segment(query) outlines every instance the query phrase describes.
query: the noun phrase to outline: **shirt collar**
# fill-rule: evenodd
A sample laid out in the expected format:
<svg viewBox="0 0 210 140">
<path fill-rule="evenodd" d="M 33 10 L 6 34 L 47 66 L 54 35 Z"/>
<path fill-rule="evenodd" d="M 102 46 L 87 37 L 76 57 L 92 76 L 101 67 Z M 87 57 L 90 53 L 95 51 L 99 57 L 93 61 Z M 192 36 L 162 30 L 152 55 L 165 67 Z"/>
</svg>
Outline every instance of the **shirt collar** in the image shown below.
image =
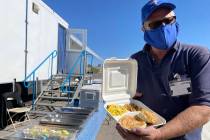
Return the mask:
<svg viewBox="0 0 210 140">
<path fill-rule="evenodd" d="M 151 47 L 149 44 L 145 44 L 143 48 L 143 52 L 146 53 L 150 51 Z"/>
<path fill-rule="evenodd" d="M 173 46 L 169 51 L 170 52 L 176 52 L 178 49 L 179 43 L 180 42 L 176 41 Z M 147 44 L 145 44 L 143 48 L 143 52 L 148 53 L 150 50 L 151 49 L 151 45 Z"/>
<path fill-rule="evenodd" d="M 177 51 L 179 47 L 179 43 L 180 44 L 177 40 L 172 48 L 173 49 L 176 51 Z"/>
</svg>

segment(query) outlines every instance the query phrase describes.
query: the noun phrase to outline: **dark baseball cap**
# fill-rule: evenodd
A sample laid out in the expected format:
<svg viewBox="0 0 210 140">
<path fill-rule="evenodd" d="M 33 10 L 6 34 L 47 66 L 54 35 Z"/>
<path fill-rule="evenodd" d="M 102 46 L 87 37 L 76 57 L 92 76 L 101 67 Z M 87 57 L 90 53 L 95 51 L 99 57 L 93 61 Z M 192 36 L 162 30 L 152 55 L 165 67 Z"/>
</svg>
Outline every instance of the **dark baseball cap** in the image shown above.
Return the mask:
<svg viewBox="0 0 210 140">
<path fill-rule="evenodd" d="M 142 11 L 142 24 L 146 21 L 151 14 L 157 9 L 163 7 L 169 8 L 169 9 L 173 10 L 177 7 L 172 3 L 171 3 L 166 0 L 148 0 L 150 1 L 146 3 L 143 7 L 141 13 Z"/>
</svg>

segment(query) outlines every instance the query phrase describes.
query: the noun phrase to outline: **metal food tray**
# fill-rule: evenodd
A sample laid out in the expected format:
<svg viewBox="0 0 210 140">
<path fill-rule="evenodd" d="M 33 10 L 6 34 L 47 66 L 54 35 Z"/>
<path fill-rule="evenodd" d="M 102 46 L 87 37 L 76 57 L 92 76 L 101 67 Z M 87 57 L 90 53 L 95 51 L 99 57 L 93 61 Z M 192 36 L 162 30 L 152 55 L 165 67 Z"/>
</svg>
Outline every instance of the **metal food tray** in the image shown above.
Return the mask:
<svg viewBox="0 0 210 140">
<path fill-rule="evenodd" d="M 40 124 L 49 124 L 50 126 L 50 124 L 54 125 L 69 126 L 79 126 L 83 124 L 84 120 L 75 119 L 69 118 L 54 119 L 49 118 L 45 118 L 40 120 Z"/>
<path fill-rule="evenodd" d="M 75 125 L 70 125 L 72 126 L 68 125 L 70 126 L 65 125 L 67 126 L 63 125 L 51 124 L 49 124 L 45 123 L 47 124 L 43 123 L 39 125 L 42 125 L 40 126 L 54 127 L 60 128 L 64 128 L 72 130 L 77 130 L 79 132 L 80 129 L 82 128 L 83 124 L 79 126 Z"/>
<path fill-rule="evenodd" d="M 62 116 L 62 118 L 69 118 L 81 120 L 84 120 L 88 118 L 88 115 L 78 114 L 74 114 L 64 113 L 60 113 Z"/>
<path fill-rule="evenodd" d="M 116 103 L 114 102 L 110 103 L 106 103 L 104 106 L 104 107 L 107 112 L 109 116 L 118 122 L 120 118 L 127 114 L 131 113 L 129 112 L 127 112 L 119 116 L 112 116 L 107 109 L 107 105 L 111 104 L 115 104 L 122 105 L 132 103 L 138 106 L 139 107 L 146 109 L 149 111 L 153 112 L 158 118 L 158 120 L 156 124 L 155 124 L 151 126 L 157 127 L 161 126 L 165 124 L 166 124 L 166 120 L 161 116 L 152 110 L 141 102 L 136 100 L 130 99 L 130 100 L 118 102 Z"/>
<path fill-rule="evenodd" d="M 94 109 L 85 108 L 75 107 L 64 107 L 62 108 L 60 109 L 62 110 L 57 111 L 61 114 L 70 114 L 85 115 L 89 115 Z"/>
<path fill-rule="evenodd" d="M 37 138 L 39 137 L 34 137 L 34 138 L 30 136 L 26 136 L 24 133 L 25 128 L 24 130 L 19 130 L 14 134 L 10 136 L 6 137 L 5 138 L 5 139 L 14 140 L 38 140 L 36 139 L 41 140 L 45 139 L 41 137 Z M 75 140 L 76 138 L 76 136 L 78 132 L 78 130 L 71 129 L 63 127 L 51 126 L 44 126 L 36 125 L 42 127 L 46 127 L 57 130 L 61 129 L 65 129 L 71 133 L 71 136 L 64 138 L 62 139 L 64 140 L 68 140 L 66 139 L 71 140 Z M 48 138 L 48 140 L 55 140 L 55 139 L 57 140 L 58 138 L 59 137 L 54 138 L 53 136 L 52 138 Z M 29 127 L 29 128 L 33 128 L 31 127 L 33 126 Z"/>
</svg>

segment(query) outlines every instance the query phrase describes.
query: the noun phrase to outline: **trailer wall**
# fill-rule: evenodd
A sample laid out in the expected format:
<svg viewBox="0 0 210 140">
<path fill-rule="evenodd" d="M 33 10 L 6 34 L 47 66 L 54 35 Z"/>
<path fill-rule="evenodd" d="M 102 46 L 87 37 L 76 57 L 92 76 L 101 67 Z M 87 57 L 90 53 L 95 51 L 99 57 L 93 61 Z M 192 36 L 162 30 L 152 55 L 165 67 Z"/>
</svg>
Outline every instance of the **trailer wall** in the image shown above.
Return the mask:
<svg viewBox="0 0 210 140">
<path fill-rule="evenodd" d="M 0 83 L 7 83 L 11 82 L 15 77 L 19 81 L 24 80 L 25 70 L 25 50 L 26 30 L 25 26 L 26 14 L 26 0 L 5 0 L 1 2 L 0 9 L 0 15 L 1 19 L 0 26 L 0 49 L 1 47 L 0 56 L 0 64 L 1 68 L 0 73 Z M 27 67 L 27 75 L 45 58 L 54 50 L 58 50 L 58 26 L 59 24 L 65 28 L 68 29 L 68 24 L 43 2 L 40 0 L 28 0 L 28 36 L 27 43 L 28 41 Z M 49 75 L 49 64 L 48 62 L 41 67 L 36 76 L 40 79 L 47 79 Z M 54 67 L 53 72 L 56 73 L 57 71 L 57 59 L 55 59 L 53 66 Z M 38 13 L 35 13 L 33 10 L 34 3 L 38 8 Z"/>
</svg>

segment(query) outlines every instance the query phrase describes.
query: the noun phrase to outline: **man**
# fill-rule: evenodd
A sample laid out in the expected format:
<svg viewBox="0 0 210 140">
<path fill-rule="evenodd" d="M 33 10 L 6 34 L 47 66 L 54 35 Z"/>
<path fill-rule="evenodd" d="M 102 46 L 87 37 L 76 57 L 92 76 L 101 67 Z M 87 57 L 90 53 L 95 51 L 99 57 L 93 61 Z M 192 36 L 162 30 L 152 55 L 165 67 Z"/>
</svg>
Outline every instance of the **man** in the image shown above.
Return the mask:
<svg viewBox="0 0 210 140">
<path fill-rule="evenodd" d="M 162 140 L 166 139 L 187 140 L 201 140 L 201 133 L 202 127 L 210 118 L 210 54 L 209 50 L 198 46 L 183 44 L 177 41 L 177 37 L 179 28 L 174 11 L 175 5 L 164 0 L 150 0 L 142 9 L 142 29 L 144 33 L 144 39 L 146 43 L 143 50 L 132 55 L 132 58 L 137 60 L 138 64 L 137 92 L 136 96 L 141 97 L 138 99 L 166 119 L 167 123 L 163 126 L 159 128 L 150 127 L 143 129 L 139 129 L 137 128 L 130 131 L 123 129 L 118 123 L 116 127 L 123 138 L 131 140 Z M 178 73 L 181 77 L 183 76 L 190 77 L 192 91 L 190 95 L 184 95 L 176 96 L 175 93 L 172 93 L 168 82 L 173 79 Z"/>
</svg>

